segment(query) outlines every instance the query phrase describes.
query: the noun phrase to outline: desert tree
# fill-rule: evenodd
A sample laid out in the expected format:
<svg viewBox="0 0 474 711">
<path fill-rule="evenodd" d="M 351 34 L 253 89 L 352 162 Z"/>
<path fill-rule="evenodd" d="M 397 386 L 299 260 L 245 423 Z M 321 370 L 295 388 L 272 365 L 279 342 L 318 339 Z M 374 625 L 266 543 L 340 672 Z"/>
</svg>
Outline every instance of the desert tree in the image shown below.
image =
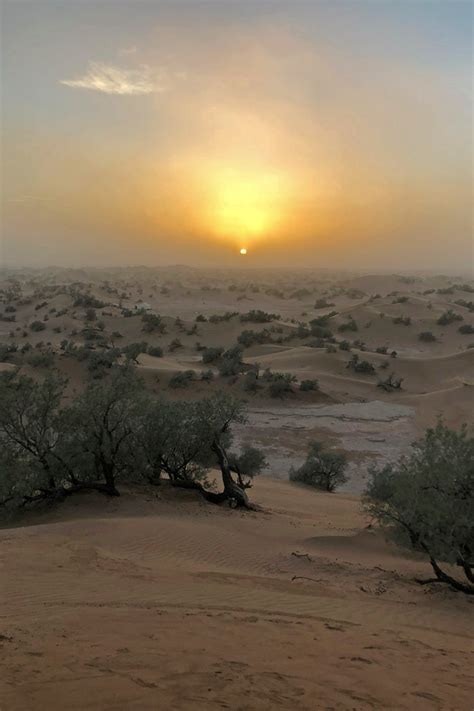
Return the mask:
<svg viewBox="0 0 474 711">
<path fill-rule="evenodd" d="M 138 364 L 138 359 L 139 355 L 143 353 L 147 353 L 148 349 L 148 343 L 144 341 L 140 342 L 133 342 L 126 345 L 120 350 L 124 356 L 127 363 L 131 363 Z"/>
<path fill-rule="evenodd" d="M 215 501 L 227 501 L 246 508 L 253 508 L 243 487 L 236 483 L 232 475 L 231 465 L 227 453 L 227 449 L 231 443 L 231 428 L 234 423 L 241 423 L 245 422 L 244 406 L 243 402 L 229 395 L 219 393 L 209 398 L 203 399 L 197 402 L 197 418 L 200 423 L 204 452 L 209 448 L 214 456 L 221 473 L 223 491 L 216 495 Z"/>
<path fill-rule="evenodd" d="M 344 454 L 325 450 L 324 445 L 318 441 L 314 441 L 310 444 L 306 460 L 298 469 L 291 467 L 289 474 L 290 480 L 306 484 L 327 492 L 332 492 L 338 487 L 346 483 L 347 479 L 346 471 L 347 465 L 347 460 Z"/>
<path fill-rule="evenodd" d="M 174 485 L 184 485 L 203 480 L 207 470 L 203 462 L 203 442 L 196 414 L 196 403 L 188 402 L 185 406 L 180 402 L 161 399 L 150 403 L 140 426 L 134 433 L 135 450 L 142 460 L 142 470 L 149 482 L 156 484 L 160 483 L 162 473 L 166 474 Z"/>
<path fill-rule="evenodd" d="M 64 423 L 61 414 L 61 405 L 66 385 L 65 379 L 55 372 L 50 373 L 43 381 L 37 382 L 16 370 L 0 373 L 0 449 L 2 453 L 2 462 L 0 479 L 1 495 L 2 501 L 10 500 L 17 502 L 22 500 L 51 497 L 55 495 L 60 487 L 65 474 L 72 471 L 60 452 L 60 445 L 64 431 Z"/>
<path fill-rule="evenodd" d="M 427 430 L 423 438 L 412 445 L 410 453 L 394 464 L 369 470 L 371 477 L 364 496 L 364 506 L 369 513 L 400 544 L 426 554 L 436 578 L 418 582 L 441 582 L 449 584 L 453 588 L 469 594 L 474 594 L 474 438 L 469 435 L 466 427 L 456 430 L 450 429 L 439 421 L 435 427 Z M 442 567 L 443 561 L 458 567 L 466 580 L 462 581 Z"/>
<path fill-rule="evenodd" d="M 264 469 L 268 467 L 268 463 L 264 454 L 261 450 L 248 444 L 244 444 L 240 452 L 229 452 L 228 457 L 229 464 L 231 471 L 237 475 L 239 486 L 243 489 L 250 488 L 252 479 L 261 473 Z"/>
<path fill-rule="evenodd" d="M 92 382 L 79 396 L 64 413 L 64 419 L 67 430 L 64 445 L 65 452 L 76 461 L 77 477 L 84 482 L 93 483 L 95 488 L 113 496 L 119 495 L 117 488 L 117 480 L 126 476 L 133 478 L 136 469 L 131 445 L 135 430 L 141 426 L 143 415 L 146 409 L 147 397 L 143 384 L 132 368 L 115 366 L 107 380 L 98 383 Z"/>
</svg>

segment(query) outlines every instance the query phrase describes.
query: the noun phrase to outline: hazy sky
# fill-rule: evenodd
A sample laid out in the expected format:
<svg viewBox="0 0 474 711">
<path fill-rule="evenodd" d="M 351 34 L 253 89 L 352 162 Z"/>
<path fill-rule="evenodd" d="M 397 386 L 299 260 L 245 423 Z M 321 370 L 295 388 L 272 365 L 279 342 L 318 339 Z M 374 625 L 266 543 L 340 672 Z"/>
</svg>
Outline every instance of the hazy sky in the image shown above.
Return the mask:
<svg viewBox="0 0 474 711">
<path fill-rule="evenodd" d="M 468 269 L 473 263 L 472 209 L 472 4 L 461 0 L 333 0 L 252 2 L 244 0 L 146 2 L 69 0 L 61 2 L 9 0 L 2 3 L 3 262 L 9 264 L 224 264 L 456 269 Z M 247 257 L 239 256 L 240 247 L 247 247 Z"/>
</svg>

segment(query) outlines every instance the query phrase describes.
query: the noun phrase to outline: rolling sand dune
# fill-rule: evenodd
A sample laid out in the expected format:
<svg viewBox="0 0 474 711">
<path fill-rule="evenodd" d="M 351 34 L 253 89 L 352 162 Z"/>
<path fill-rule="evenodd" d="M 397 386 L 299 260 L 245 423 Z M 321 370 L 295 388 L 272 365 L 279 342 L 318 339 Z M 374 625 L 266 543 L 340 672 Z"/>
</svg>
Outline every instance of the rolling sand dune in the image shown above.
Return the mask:
<svg viewBox="0 0 474 711">
<path fill-rule="evenodd" d="M 77 394 L 86 383 L 108 377 L 91 355 L 106 357 L 126 344 L 147 341 L 135 366 L 151 393 L 184 402 L 222 390 L 246 400 L 248 421 L 234 427 L 235 445 L 250 444 L 264 451 L 269 465 L 249 493 L 262 510 L 243 513 L 213 506 L 188 492 L 162 487 L 129 491 L 117 500 L 82 494 L 53 509 L 24 514 L 1 528 L 0 711 L 140 711 L 229 709 L 233 711 L 362 711 L 366 709 L 472 711 L 472 601 L 439 586 L 420 587 L 412 578 L 431 576 L 428 563 L 386 542 L 361 514 L 360 499 L 371 464 L 393 461 L 441 415 L 451 427 L 471 422 L 474 391 L 474 336 L 470 336 L 474 287 L 452 277 L 332 274 L 322 271 L 155 269 L 142 267 L 111 270 L 6 270 L 0 276 L 0 372 L 18 368 L 38 380 L 56 366 L 69 380 L 67 396 Z M 246 388 L 245 372 L 225 378 L 201 359 L 203 347 L 234 347 L 242 330 L 269 332 L 243 351 L 243 362 L 297 377 L 285 399 L 271 397 L 267 381 L 260 379 L 255 393 Z M 287 482 L 289 468 L 301 464 L 313 439 L 347 454 L 349 479 L 341 494 L 323 495 Z M 333 336 L 321 344 L 310 335 L 310 320 L 336 310 L 329 323 Z M 143 303 L 166 324 L 149 332 L 136 308 Z M 363 374 L 346 367 L 353 354 L 374 364 L 375 373 Z M 402 389 L 387 393 L 376 384 L 392 372 L 403 379 Z M 196 374 L 184 387 L 169 387 L 172 376 L 187 369 Z M 449 308 L 459 317 L 445 327 L 436 322 Z M 301 380 L 318 379 L 318 390 L 299 390 Z M 256 308 L 276 316 L 245 318 L 239 316 Z M 160 347 L 164 357 L 150 356 L 149 347 Z M 423 331 L 434 333 L 435 340 L 419 340 Z M 351 352 L 338 348 L 341 340 L 350 341 Z M 211 369 L 215 378 L 202 380 L 201 373 Z M 358 328 L 346 329 L 351 316 Z M 374 352 L 384 346 L 389 354 Z"/>
<path fill-rule="evenodd" d="M 166 486 L 145 495 L 130 494 L 111 502 L 87 495 L 29 521 L 30 525 L 0 531 L 3 578 L 0 642 L 4 656 L 0 690 L 6 710 L 72 709 L 266 709 L 455 709 L 459 711 L 471 709 L 472 638 L 469 632 L 473 603 L 449 591 L 435 592 L 415 585 L 411 578 L 428 573 L 426 563 L 405 555 L 366 527 L 357 499 L 341 495 L 318 495 L 287 483 L 261 480 L 255 487 L 254 498 L 264 510 L 246 514 L 217 509 L 182 492 L 170 492 Z"/>
</svg>

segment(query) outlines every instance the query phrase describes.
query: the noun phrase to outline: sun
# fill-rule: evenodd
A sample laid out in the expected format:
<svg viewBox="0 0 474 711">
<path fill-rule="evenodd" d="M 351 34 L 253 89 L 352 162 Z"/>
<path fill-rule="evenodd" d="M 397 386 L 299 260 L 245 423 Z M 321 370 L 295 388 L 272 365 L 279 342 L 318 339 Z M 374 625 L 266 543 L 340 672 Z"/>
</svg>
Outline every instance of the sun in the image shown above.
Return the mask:
<svg viewBox="0 0 474 711">
<path fill-rule="evenodd" d="M 246 255 L 247 253 L 247 249 L 245 248 L 241 248 L 240 250 L 240 254 L 242 255 Z"/>
</svg>

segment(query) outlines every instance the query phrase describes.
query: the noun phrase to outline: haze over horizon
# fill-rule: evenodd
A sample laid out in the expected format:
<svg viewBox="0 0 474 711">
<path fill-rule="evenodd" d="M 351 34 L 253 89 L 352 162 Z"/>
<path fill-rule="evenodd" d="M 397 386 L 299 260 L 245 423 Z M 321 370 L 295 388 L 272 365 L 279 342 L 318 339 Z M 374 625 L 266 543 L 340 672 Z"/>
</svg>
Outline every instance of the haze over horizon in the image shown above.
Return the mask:
<svg viewBox="0 0 474 711">
<path fill-rule="evenodd" d="M 472 4 L 464 1 L 332 2 L 77 2 L 5 2 L 2 13 L 2 264 L 15 266 L 184 264 L 247 267 L 315 266 L 356 269 L 468 271 L 473 268 L 472 211 Z"/>
</svg>

